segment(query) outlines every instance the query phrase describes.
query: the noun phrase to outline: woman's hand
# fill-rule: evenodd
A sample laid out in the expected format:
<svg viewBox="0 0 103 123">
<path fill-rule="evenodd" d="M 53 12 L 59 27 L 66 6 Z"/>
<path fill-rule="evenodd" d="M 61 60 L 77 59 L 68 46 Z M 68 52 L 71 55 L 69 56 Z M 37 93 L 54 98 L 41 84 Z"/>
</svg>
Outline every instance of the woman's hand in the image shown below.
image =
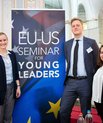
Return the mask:
<svg viewBox="0 0 103 123">
<path fill-rule="evenodd" d="M 17 86 L 16 93 L 16 98 L 19 98 L 21 94 L 21 91 L 20 86 Z"/>
</svg>

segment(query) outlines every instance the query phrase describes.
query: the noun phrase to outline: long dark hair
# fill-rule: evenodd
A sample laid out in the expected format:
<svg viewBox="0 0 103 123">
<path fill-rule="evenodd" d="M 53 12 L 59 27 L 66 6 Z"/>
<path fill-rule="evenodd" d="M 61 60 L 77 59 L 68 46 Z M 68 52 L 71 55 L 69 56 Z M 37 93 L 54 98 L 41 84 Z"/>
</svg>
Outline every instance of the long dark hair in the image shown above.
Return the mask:
<svg viewBox="0 0 103 123">
<path fill-rule="evenodd" d="M 99 50 L 98 60 L 97 64 L 99 68 L 100 67 L 103 66 L 103 62 L 100 57 L 101 50 L 103 47 L 103 46 L 102 44 Z"/>
</svg>

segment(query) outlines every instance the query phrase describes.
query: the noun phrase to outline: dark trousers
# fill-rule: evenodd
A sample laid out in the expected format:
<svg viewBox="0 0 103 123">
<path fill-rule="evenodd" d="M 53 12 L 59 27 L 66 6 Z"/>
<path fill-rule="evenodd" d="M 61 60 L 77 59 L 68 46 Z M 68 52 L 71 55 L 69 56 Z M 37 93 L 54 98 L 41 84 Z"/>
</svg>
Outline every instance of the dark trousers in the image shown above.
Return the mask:
<svg viewBox="0 0 103 123">
<path fill-rule="evenodd" d="M 96 107 L 98 114 L 101 118 L 102 122 L 103 123 L 103 103 L 97 103 L 95 102 Z"/>
<path fill-rule="evenodd" d="M 75 80 L 77 79 L 68 79 L 64 90 L 63 96 L 61 102 L 60 113 L 60 117 L 61 123 L 70 123 L 70 120 L 72 109 L 77 98 L 79 97 L 81 106 L 81 113 L 82 111 L 84 118 L 88 109 L 89 107 L 90 109 L 91 98 L 90 100 L 91 94 L 91 88 L 87 79 Z"/>
<path fill-rule="evenodd" d="M 14 87 L 13 82 L 12 84 L 8 84 L 7 87 L 7 89 L 4 103 L 3 105 L 0 105 L 0 123 L 11 123 L 12 117 L 12 113 L 14 105 L 14 101 L 13 94 L 14 88 L 13 90 Z"/>
</svg>

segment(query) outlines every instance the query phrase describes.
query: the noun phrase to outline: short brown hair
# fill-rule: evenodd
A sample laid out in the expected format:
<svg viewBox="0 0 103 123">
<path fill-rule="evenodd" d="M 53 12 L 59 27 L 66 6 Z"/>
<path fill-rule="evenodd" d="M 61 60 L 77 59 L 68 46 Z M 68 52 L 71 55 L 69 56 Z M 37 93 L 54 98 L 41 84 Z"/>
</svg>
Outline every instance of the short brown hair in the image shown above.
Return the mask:
<svg viewBox="0 0 103 123">
<path fill-rule="evenodd" d="M 76 18 L 72 18 L 70 24 L 71 22 L 71 26 L 73 22 L 77 20 L 80 21 L 80 22 L 83 26 L 83 22 L 80 18 L 74 17 Z"/>
</svg>

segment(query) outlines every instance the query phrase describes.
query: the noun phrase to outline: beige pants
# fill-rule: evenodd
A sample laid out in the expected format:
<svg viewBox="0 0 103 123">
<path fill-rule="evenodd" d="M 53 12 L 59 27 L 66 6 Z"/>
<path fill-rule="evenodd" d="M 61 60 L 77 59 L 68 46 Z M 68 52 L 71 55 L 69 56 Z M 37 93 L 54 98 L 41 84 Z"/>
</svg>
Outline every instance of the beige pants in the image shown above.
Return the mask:
<svg viewBox="0 0 103 123">
<path fill-rule="evenodd" d="M 12 118 L 12 114 L 14 105 L 13 90 L 14 92 L 13 86 L 14 88 L 13 84 L 12 82 L 12 84 L 8 84 L 7 87 L 6 95 L 5 98 L 4 105 L 0 105 L 0 123 L 11 123 Z"/>
</svg>

